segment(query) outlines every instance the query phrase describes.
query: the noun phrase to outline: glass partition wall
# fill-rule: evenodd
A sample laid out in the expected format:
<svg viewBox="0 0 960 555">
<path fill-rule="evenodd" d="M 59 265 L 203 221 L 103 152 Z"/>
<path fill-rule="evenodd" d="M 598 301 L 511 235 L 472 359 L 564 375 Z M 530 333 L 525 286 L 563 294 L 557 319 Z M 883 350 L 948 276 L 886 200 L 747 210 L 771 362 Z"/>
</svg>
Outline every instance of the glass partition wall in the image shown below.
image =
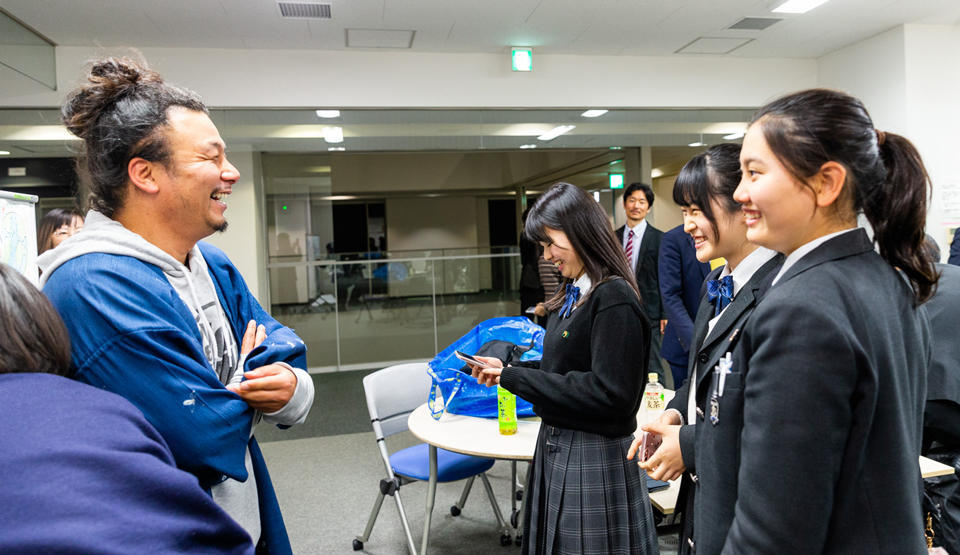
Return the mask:
<svg viewBox="0 0 960 555">
<path fill-rule="evenodd" d="M 254 209 L 262 224 L 262 247 L 232 247 L 230 258 L 257 267 L 260 299 L 277 319 L 295 329 L 308 345 L 308 365 L 314 370 L 373 368 L 404 360 L 426 360 L 485 318 L 519 314 L 519 250 L 520 214 L 535 196 L 557 181 L 568 181 L 592 193 L 616 226 L 624 223 L 619 191 L 609 189 L 615 175 L 624 183 L 649 179 L 658 198 L 647 219 L 663 231 L 679 223 L 679 209 L 670 201 L 673 178 L 685 162 L 707 144 L 739 140 L 751 115 L 751 109 L 608 110 L 556 109 L 321 110 L 287 109 L 212 109 L 210 115 L 230 147 L 231 158 L 245 160 L 248 183 L 255 182 Z M 78 186 L 71 159 L 77 142 L 59 123 L 58 109 L 0 109 L 0 151 L 9 152 L 0 162 L 0 189 L 38 194 L 47 209 L 57 202 L 69 203 Z"/>
</svg>

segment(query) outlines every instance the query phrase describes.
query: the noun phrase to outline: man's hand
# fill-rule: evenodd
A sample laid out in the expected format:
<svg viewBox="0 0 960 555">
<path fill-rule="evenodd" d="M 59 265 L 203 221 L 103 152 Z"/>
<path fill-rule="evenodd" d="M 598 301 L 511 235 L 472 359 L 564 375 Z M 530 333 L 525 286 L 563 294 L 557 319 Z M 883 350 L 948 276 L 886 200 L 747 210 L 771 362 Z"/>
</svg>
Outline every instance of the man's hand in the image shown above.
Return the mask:
<svg viewBox="0 0 960 555">
<path fill-rule="evenodd" d="M 545 306 L 543 302 L 537 303 L 534 309 L 534 313 L 536 316 L 543 317 L 547 316 L 547 311 Z"/>
<path fill-rule="evenodd" d="M 266 336 L 265 326 L 256 324 L 255 320 L 250 320 L 243 335 L 240 352 L 241 356 L 248 354 L 255 348 L 262 344 Z"/>
<path fill-rule="evenodd" d="M 244 373 L 245 381 L 235 384 L 228 385 L 227 389 L 237 394 L 253 408 L 268 413 L 276 412 L 285 406 L 293 396 L 297 386 L 297 378 L 294 372 L 285 366 L 278 364 L 269 364 Z"/>
<path fill-rule="evenodd" d="M 660 332 L 662 336 L 663 334 L 666 326 L 669 320 L 665 319 L 661 319 L 660 322 Z"/>
</svg>

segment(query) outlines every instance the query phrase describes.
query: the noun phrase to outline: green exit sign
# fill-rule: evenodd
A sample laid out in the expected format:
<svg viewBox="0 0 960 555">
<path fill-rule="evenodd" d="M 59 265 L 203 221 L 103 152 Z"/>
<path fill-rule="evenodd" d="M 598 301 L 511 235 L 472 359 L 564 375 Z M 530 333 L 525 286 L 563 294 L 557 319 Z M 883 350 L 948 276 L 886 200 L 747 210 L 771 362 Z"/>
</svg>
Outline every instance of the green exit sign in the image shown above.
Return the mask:
<svg viewBox="0 0 960 555">
<path fill-rule="evenodd" d="M 532 48 L 512 48 L 512 70 L 519 72 L 528 72 L 532 71 Z"/>
<path fill-rule="evenodd" d="M 609 189 L 620 189 L 624 188 L 624 174 L 616 173 L 610 173 L 609 176 Z"/>
</svg>

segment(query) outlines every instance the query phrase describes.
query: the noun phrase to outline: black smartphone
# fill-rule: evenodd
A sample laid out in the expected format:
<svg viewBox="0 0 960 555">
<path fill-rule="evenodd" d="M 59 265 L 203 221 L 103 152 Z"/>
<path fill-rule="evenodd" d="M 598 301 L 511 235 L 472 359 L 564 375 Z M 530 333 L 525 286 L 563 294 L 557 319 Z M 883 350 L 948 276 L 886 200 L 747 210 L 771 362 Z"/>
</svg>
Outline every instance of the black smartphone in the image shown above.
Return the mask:
<svg viewBox="0 0 960 555">
<path fill-rule="evenodd" d="M 470 364 L 476 365 L 482 368 L 492 368 L 493 366 L 476 358 L 471 355 L 459 351 L 455 351 L 455 356 L 461 360 Z"/>
</svg>

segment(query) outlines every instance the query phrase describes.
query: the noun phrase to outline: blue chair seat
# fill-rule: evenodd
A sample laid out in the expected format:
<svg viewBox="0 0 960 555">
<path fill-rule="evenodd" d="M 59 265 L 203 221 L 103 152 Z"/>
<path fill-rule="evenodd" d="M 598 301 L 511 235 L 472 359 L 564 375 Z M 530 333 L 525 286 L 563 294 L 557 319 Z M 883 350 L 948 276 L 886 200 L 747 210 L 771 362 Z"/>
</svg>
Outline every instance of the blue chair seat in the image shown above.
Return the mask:
<svg viewBox="0 0 960 555">
<path fill-rule="evenodd" d="M 476 457 L 457 453 L 437 448 L 438 482 L 451 482 L 471 477 L 490 469 L 494 463 L 494 459 Z M 399 451 L 390 455 L 390 464 L 394 472 L 399 475 L 418 480 L 425 481 L 429 480 L 429 453 L 427 444 L 422 443 Z"/>
</svg>

